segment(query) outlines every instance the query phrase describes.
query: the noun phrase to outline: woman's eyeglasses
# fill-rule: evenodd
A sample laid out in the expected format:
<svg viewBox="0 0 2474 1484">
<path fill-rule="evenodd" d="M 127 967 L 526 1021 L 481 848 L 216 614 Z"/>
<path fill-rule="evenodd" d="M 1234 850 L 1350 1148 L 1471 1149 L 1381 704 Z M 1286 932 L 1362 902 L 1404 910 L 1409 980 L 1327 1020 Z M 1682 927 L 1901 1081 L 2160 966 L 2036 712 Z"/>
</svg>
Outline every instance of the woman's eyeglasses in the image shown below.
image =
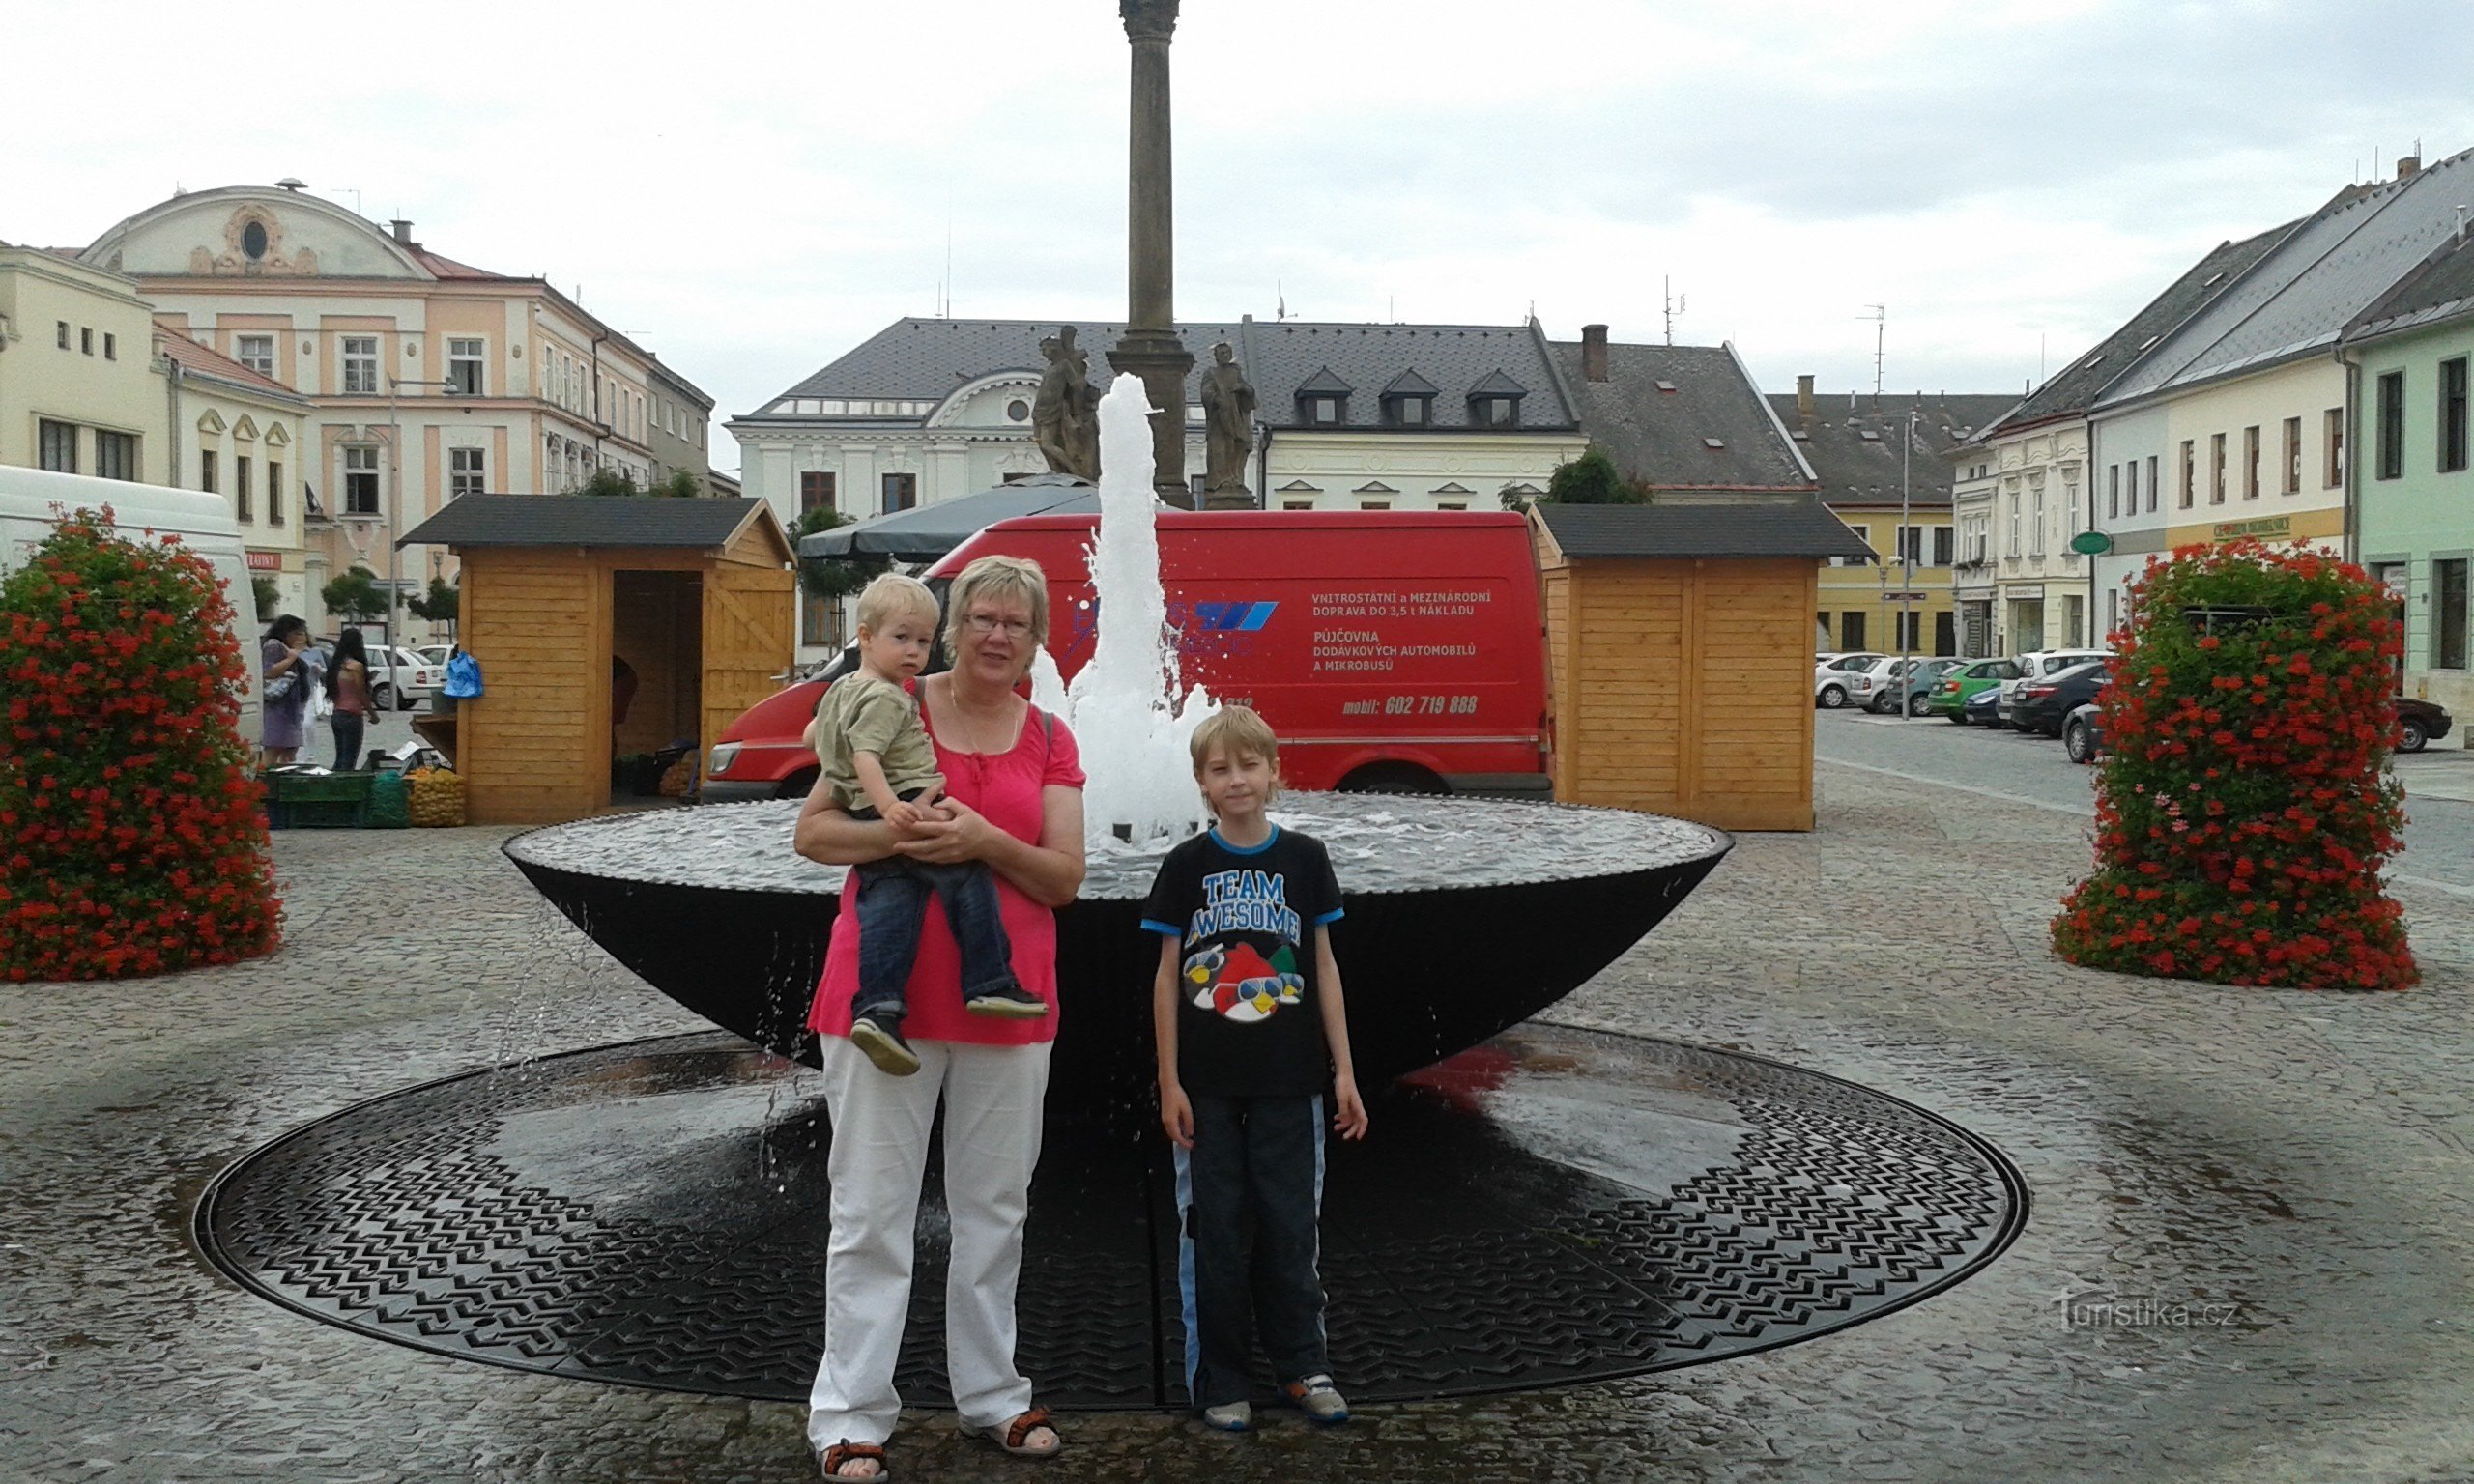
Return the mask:
<svg viewBox="0 0 2474 1484">
<path fill-rule="evenodd" d="M 1027 620 L 1001 619 L 991 614 L 973 613 L 965 615 L 964 622 L 969 633 L 984 638 L 1001 631 L 1010 639 L 1021 641 L 1028 636 L 1031 626 Z"/>
</svg>

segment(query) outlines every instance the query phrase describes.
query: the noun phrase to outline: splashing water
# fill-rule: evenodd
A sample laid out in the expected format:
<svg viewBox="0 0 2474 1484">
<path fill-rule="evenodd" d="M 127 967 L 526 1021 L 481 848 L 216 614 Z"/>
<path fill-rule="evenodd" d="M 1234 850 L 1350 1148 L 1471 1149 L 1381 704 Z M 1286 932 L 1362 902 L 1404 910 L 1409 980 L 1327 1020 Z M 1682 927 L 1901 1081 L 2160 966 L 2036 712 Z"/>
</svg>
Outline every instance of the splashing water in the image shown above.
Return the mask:
<svg viewBox="0 0 2474 1484">
<path fill-rule="evenodd" d="M 1092 842 L 1127 838 L 1137 842 L 1198 829 L 1202 813 L 1190 761 L 1189 740 L 1198 724 L 1219 708 L 1200 685 L 1182 691 L 1161 576 L 1148 401 L 1139 378 L 1121 373 L 1098 406 L 1102 463 L 1098 538 L 1089 564 L 1098 603 L 1096 648 L 1091 660 L 1060 696 L 1055 668 L 1044 651 L 1034 659 L 1033 699 L 1066 717 L 1079 744 L 1088 782 L 1085 792 L 1086 835 Z"/>
</svg>

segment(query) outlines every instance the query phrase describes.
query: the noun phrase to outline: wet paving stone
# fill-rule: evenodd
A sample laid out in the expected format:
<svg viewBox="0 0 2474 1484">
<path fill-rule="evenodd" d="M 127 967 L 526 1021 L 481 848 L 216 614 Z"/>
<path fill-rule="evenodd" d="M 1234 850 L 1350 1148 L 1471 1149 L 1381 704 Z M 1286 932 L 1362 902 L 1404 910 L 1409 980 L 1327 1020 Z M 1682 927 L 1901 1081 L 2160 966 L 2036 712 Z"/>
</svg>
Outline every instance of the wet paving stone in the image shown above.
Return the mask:
<svg viewBox="0 0 2474 1484">
<path fill-rule="evenodd" d="M 1489 1397 L 1370 1404 L 1346 1429 L 1317 1434 L 1283 1416 L 1254 1438 L 1223 1439 L 1149 1409 L 1072 1414 L 1066 1457 L 1035 1469 L 956 1436 L 948 1413 L 906 1416 L 894 1455 L 905 1479 L 2031 1480 L 2450 1481 L 2474 1477 L 2474 909 L 2463 897 L 2401 886 L 2427 985 L 2376 999 L 2133 981 L 2059 965 L 2043 947 L 2043 923 L 2087 858 L 2084 821 L 1877 776 L 1826 769 L 1821 834 L 1750 837 L 1657 933 L 1551 1013 L 1558 1025 L 1771 1057 L 1886 1093 L 1980 1134 L 2017 1161 L 2033 1193 L 2029 1221 L 2010 1249 L 1970 1280 L 1857 1327 L 1722 1363 Z M 515 1059 L 705 1028 L 631 979 L 534 899 L 497 851 L 503 831 L 282 837 L 290 946 L 255 965 L 116 985 L 0 986 L 0 1480 L 790 1480 L 814 1478 L 796 1405 L 608 1385 L 450 1361 L 284 1311 L 217 1272 L 189 1239 L 195 1202 L 215 1174 L 289 1129 L 371 1097 Z M 785 1271 L 786 1296 L 818 1279 Z"/>
</svg>

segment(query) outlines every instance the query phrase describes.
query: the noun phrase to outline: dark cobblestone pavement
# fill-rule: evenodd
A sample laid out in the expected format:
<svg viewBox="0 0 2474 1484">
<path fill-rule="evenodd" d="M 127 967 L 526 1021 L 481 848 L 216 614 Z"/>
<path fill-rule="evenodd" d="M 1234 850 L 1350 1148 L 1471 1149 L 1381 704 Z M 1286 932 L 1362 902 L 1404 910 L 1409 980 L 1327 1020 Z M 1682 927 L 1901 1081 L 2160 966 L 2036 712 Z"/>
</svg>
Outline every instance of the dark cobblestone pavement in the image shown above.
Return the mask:
<svg viewBox="0 0 2474 1484">
<path fill-rule="evenodd" d="M 1919 1103 L 1992 1138 L 2027 1170 L 2036 1205 L 2021 1241 L 1984 1274 L 1914 1307 L 1824 1340 L 1677 1373 L 1509 1397 L 1366 1409 L 1347 1429 L 1316 1435 L 1284 1418 L 1254 1438 L 1211 1437 L 1158 1414 L 1076 1415 L 1065 1460 L 1034 1467 L 956 1439 L 948 1415 L 914 1416 L 894 1442 L 902 1479 L 1803 1480 L 2447 1481 L 2474 1479 L 2474 1046 L 2466 1033 L 2474 910 L 2460 894 L 2401 888 L 2429 984 L 2402 997 L 2338 997 L 2130 981 L 2060 966 L 2044 947 L 2044 919 L 2087 858 L 2084 823 L 2064 814 L 1848 769 L 1825 768 L 1822 834 L 1752 837 L 1650 941 L 1554 1012 L 1563 1022 L 1757 1052 L 1850 1078 Z M 733 1480 L 812 1479 L 796 1408 L 550 1381 L 376 1344 L 279 1310 L 216 1277 L 189 1244 L 189 1208 L 215 1170 L 285 1128 L 368 1096 L 464 1068 L 700 1025 L 633 981 L 538 902 L 496 851 L 502 830 L 277 836 L 293 946 L 257 965 L 111 985 L 0 985 L 0 1480 Z"/>
</svg>

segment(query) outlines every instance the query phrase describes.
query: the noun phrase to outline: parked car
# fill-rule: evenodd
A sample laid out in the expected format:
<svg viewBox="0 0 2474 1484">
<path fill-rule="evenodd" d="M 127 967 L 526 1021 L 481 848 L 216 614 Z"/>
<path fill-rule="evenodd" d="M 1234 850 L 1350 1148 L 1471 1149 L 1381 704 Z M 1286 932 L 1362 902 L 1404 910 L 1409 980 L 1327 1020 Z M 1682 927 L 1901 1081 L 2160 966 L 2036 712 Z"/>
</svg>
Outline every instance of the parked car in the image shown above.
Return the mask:
<svg viewBox="0 0 2474 1484">
<path fill-rule="evenodd" d="M 1856 704 L 1877 715 L 1888 715 L 1903 706 L 1910 717 L 1925 716 L 1925 698 L 1932 693 L 1932 683 L 1962 663 L 1951 658 L 1926 658 L 1916 655 L 1904 661 L 1885 661 L 1856 677 Z"/>
<path fill-rule="evenodd" d="M 411 647 L 411 651 L 424 667 L 437 669 L 443 672 L 454 649 L 452 644 L 440 643 Z"/>
<path fill-rule="evenodd" d="M 1966 724 L 2002 730 L 2008 724 L 1999 715 L 1999 705 L 2001 699 L 2001 689 L 1997 685 L 1984 688 L 1969 699 L 1963 709 L 1963 717 Z"/>
<path fill-rule="evenodd" d="M 2092 649 L 2067 649 L 2025 653 L 2015 657 L 2021 671 L 2020 676 L 2000 682 L 2000 713 L 2005 723 L 2010 723 L 2020 690 L 2030 682 L 2057 674 L 2065 670 L 2091 662 L 2111 659 L 2107 651 Z"/>
<path fill-rule="evenodd" d="M 378 710 L 409 710 L 443 688 L 445 666 L 427 664 L 415 650 L 367 639 L 367 630 L 363 630 L 369 669 L 368 684 L 371 702 Z M 331 667 L 334 656 L 335 639 L 329 638 L 316 641 Z"/>
<path fill-rule="evenodd" d="M 2102 729 L 2100 708 L 2094 701 L 2088 701 L 2074 707 L 2065 718 L 2062 729 L 2062 740 L 2066 755 L 2074 763 L 2091 764 L 2102 751 Z"/>
<path fill-rule="evenodd" d="M 1836 709 L 1849 703 L 1854 678 L 1887 657 L 1873 651 L 1855 651 L 1825 657 L 1815 667 L 1815 698 L 1817 705 L 1826 709 Z"/>
<path fill-rule="evenodd" d="M 2010 723 L 2019 729 L 2057 738 L 2060 736 L 2067 717 L 2074 708 L 2092 701 L 2110 678 L 2108 663 L 2098 659 L 2024 682 L 2010 708 Z"/>
<path fill-rule="evenodd" d="M 2019 678 L 2021 671 L 2017 662 L 2008 658 L 1989 658 L 1963 662 L 1941 675 L 1927 696 L 1928 709 L 1963 726 L 1969 721 L 1968 704 L 1977 694 L 1998 690 L 2001 681 Z"/>
<path fill-rule="evenodd" d="M 2452 715 L 2436 703 L 2419 699 L 2400 697 L 2396 702 L 2402 735 L 2397 750 L 2402 753 L 2420 753 L 2431 741 L 2446 737 L 2454 725 Z"/>
</svg>

